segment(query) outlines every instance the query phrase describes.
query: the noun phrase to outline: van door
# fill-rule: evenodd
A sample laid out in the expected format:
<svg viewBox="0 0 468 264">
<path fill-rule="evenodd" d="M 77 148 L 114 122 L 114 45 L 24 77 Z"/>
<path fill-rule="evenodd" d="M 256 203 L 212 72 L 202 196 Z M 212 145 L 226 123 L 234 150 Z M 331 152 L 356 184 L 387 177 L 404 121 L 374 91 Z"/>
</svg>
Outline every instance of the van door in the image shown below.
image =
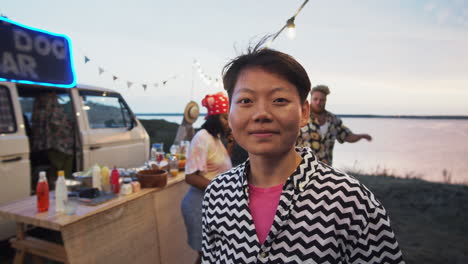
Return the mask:
<svg viewBox="0 0 468 264">
<path fill-rule="evenodd" d="M 83 153 L 83 160 L 84 170 L 90 167 L 95 163 L 101 165 L 114 166 L 127 168 L 141 166 L 148 160 L 149 152 L 149 137 L 144 128 L 135 117 L 126 103 L 119 93 L 115 93 L 99 92 L 87 90 L 79 90 L 79 104 L 76 109 L 81 109 L 82 115 L 80 129 L 82 135 Z"/>
<path fill-rule="evenodd" d="M 29 196 L 31 183 L 30 178 L 29 143 L 25 130 L 25 127 L 16 89 L 14 84 L 6 82 L 0 82 L 0 204 Z M 15 230 L 13 222 L 0 219 L 0 240 L 13 235 Z"/>
</svg>

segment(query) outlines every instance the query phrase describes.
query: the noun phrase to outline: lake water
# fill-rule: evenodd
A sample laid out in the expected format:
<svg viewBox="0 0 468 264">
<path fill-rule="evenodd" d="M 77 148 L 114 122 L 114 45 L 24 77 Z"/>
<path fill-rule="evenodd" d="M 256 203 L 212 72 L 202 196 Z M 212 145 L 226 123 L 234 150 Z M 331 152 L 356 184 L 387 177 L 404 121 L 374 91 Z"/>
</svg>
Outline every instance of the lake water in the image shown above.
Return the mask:
<svg viewBox="0 0 468 264">
<path fill-rule="evenodd" d="M 369 133 L 374 139 L 370 142 L 364 140 L 354 143 L 335 144 L 334 157 L 334 167 L 345 170 L 361 171 L 370 173 L 386 171 L 401 177 L 414 176 L 431 181 L 442 182 L 447 180 L 443 175 L 447 175 L 452 183 L 463 183 L 468 184 L 468 120 L 430 119 L 377 118 L 342 118 L 343 122 L 355 133 Z M 142 119 L 164 119 L 170 122 L 181 123 L 183 116 L 137 116 Z M 201 116 L 194 125 L 196 129 L 205 121 Z"/>
</svg>

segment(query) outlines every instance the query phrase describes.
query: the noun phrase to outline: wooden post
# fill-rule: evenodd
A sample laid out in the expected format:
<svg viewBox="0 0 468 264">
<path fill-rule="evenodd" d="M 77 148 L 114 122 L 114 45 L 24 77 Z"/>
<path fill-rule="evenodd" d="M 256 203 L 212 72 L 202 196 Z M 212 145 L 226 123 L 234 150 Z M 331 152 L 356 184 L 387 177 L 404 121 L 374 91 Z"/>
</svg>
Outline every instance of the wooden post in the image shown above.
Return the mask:
<svg viewBox="0 0 468 264">
<path fill-rule="evenodd" d="M 14 260 L 14 264 L 21 264 L 24 262 L 25 254 L 25 249 L 23 248 L 16 248 L 16 251 Z M 25 224 L 21 223 L 17 223 L 16 226 L 16 237 L 18 241 L 21 241 L 25 239 Z"/>
</svg>

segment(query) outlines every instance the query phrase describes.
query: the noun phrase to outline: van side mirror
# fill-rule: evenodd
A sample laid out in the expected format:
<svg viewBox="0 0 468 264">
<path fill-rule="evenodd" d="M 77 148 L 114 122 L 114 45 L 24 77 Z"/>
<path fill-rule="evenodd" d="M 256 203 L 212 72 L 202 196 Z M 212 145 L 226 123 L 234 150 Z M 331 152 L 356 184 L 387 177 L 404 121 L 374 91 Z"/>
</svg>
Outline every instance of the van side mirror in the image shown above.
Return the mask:
<svg viewBox="0 0 468 264">
<path fill-rule="evenodd" d="M 128 128 L 126 129 L 129 131 L 131 131 L 136 125 L 135 117 L 132 117 L 130 120 L 130 124 Z"/>
</svg>

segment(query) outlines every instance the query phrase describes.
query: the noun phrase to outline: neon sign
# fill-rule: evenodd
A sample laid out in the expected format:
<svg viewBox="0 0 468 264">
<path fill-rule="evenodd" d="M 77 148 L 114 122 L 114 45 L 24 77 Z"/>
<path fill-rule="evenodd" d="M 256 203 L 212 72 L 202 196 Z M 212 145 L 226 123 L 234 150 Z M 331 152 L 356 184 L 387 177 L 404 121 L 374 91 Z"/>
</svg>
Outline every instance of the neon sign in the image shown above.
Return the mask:
<svg viewBox="0 0 468 264">
<path fill-rule="evenodd" d="M 67 88 L 74 87 L 76 83 L 70 39 L 66 35 L 57 34 L 23 25 L 0 16 L 0 81 L 9 81 L 21 83 L 63 87 Z"/>
</svg>

